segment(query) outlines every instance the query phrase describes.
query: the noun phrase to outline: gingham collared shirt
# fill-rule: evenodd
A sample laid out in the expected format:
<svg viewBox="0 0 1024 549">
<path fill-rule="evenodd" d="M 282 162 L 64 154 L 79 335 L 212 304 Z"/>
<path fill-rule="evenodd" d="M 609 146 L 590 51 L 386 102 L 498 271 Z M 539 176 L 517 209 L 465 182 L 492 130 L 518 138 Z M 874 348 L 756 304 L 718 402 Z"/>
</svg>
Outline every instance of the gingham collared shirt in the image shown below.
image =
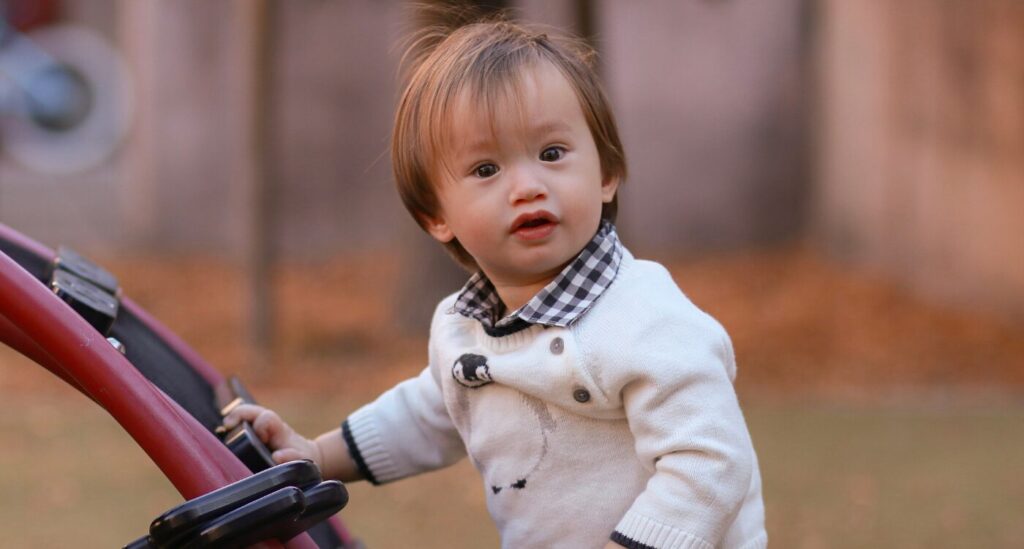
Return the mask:
<svg viewBox="0 0 1024 549">
<path fill-rule="evenodd" d="M 623 247 L 611 222 L 602 220 L 597 232 L 576 258 L 565 267 L 555 278 L 522 307 L 501 319 L 497 319 L 503 307 L 497 292 L 490 280 L 480 270 L 469 279 L 458 296 L 453 309 L 461 315 L 478 320 L 491 336 L 507 335 L 528 327 L 532 324 L 565 327 L 587 311 L 615 279 L 623 254 Z"/>
</svg>

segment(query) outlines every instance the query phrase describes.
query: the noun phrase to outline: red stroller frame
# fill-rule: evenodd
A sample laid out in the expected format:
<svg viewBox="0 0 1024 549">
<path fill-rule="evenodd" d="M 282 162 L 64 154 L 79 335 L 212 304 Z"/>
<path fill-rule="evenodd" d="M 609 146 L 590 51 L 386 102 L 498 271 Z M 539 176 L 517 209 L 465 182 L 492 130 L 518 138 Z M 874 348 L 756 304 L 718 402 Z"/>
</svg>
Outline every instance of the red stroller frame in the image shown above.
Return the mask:
<svg viewBox="0 0 1024 549">
<path fill-rule="evenodd" d="M 194 393 L 200 393 L 198 400 L 213 406 L 212 389 L 223 382 L 223 377 L 180 339 L 128 298 L 121 296 L 118 322 L 135 322 L 136 330 L 152 340 L 138 345 L 157 348 L 172 366 L 180 370 L 164 376 L 168 379 L 193 378 L 189 387 L 153 384 L 161 364 L 147 364 L 148 371 L 133 362 L 132 351 L 124 355 L 112 346 L 107 339 L 44 284 L 44 272 L 55 256 L 51 250 L 0 223 L 0 341 L 46 368 L 104 408 L 144 450 L 187 501 L 253 474 L 212 432 L 216 422 L 202 406 L 196 406 Z M 348 547 L 357 544 L 334 516 L 328 523 L 335 546 Z M 305 533 L 288 541 L 284 546 L 295 549 L 323 547 Z M 130 351 L 133 343 L 124 340 Z M 266 546 L 280 546 L 272 541 Z"/>
</svg>

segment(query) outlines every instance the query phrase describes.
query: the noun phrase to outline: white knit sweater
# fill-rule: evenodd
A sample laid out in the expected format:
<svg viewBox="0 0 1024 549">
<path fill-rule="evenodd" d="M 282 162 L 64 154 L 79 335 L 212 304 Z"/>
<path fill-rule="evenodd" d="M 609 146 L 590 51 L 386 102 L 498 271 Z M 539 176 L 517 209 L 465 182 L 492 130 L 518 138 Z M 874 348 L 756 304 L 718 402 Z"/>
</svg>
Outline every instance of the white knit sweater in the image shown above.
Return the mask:
<svg viewBox="0 0 1024 549">
<path fill-rule="evenodd" d="M 634 259 L 626 252 L 616 280 L 585 315 L 567 328 L 537 326 L 499 338 L 489 337 L 477 321 L 452 313 L 453 295 L 440 302 L 432 322 L 428 367 L 417 377 L 403 382 L 348 418 L 346 428 L 353 451 L 380 483 L 449 465 L 467 453 L 484 480 L 489 510 L 500 531 L 503 548 L 603 547 L 611 535 L 620 544 L 637 548 L 759 548 L 767 546 L 760 479 L 756 457 L 732 384 L 736 366 L 728 335 L 716 321 L 695 307 L 680 291 L 662 265 Z"/>
</svg>

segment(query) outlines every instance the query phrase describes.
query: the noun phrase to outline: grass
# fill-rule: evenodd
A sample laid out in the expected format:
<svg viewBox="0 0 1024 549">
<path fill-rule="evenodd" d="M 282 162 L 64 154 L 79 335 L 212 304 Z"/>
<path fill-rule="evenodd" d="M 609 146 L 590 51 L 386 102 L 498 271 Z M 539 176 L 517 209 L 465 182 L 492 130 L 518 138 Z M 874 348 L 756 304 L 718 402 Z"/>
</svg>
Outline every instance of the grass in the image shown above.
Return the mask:
<svg viewBox="0 0 1024 549">
<path fill-rule="evenodd" d="M 795 407 L 747 407 L 748 421 L 760 455 L 770 535 L 774 546 L 791 548 L 932 547 L 1024 547 L 1024 524 L 1019 519 L 1020 509 L 1024 508 L 1024 479 L 1020 474 L 1020 464 L 1024 462 L 1024 406 L 1007 404 L 989 407 L 966 406 L 960 407 L 902 406 L 894 408 Z"/>
<path fill-rule="evenodd" d="M 912 404 L 862 406 L 780 403 L 749 403 L 745 409 L 760 459 L 772 546 L 789 548 L 930 547 L 1019 547 L 1024 545 L 1024 528 L 1018 513 L 1024 506 L 1024 480 L 1019 473 L 1024 457 L 1024 404 L 1006 402 L 989 406 Z M 150 519 L 181 501 L 174 490 L 139 449 L 104 412 L 71 391 L 47 391 L 34 395 L 13 395 L 0 385 L 0 436 L 9 443 L 0 457 L 0 530 L 5 534 L 5 547 L 116 547 L 144 533 Z M 496 547 L 499 543 L 484 508 L 483 495 L 472 468 L 465 461 L 450 469 L 383 487 L 352 484 L 350 507 L 341 513 L 348 526 L 371 547 Z M 311 433 L 329 429 L 365 395 L 313 396 L 297 392 L 278 392 L 263 397 L 302 430 Z"/>
</svg>

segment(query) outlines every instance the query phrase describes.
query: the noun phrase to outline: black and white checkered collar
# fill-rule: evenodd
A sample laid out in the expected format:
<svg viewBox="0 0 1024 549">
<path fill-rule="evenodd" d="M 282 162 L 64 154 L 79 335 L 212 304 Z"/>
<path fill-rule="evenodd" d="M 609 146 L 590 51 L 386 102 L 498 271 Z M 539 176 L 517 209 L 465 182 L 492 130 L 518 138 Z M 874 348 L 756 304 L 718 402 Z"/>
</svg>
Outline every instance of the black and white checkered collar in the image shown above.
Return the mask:
<svg viewBox="0 0 1024 549">
<path fill-rule="evenodd" d="M 501 336 L 511 334 L 535 324 L 565 327 L 585 313 L 612 283 L 618 271 L 623 255 L 623 247 L 611 222 L 602 220 L 597 232 L 576 258 L 571 262 L 548 284 L 523 306 L 501 319 L 497 318 L 503 307 L 496 290 L 490 280 L 480 271 L 471 276 L 456 299 L 454 310 L 461 315 L 478 320 L 490 336 Z"/>
</svg>

